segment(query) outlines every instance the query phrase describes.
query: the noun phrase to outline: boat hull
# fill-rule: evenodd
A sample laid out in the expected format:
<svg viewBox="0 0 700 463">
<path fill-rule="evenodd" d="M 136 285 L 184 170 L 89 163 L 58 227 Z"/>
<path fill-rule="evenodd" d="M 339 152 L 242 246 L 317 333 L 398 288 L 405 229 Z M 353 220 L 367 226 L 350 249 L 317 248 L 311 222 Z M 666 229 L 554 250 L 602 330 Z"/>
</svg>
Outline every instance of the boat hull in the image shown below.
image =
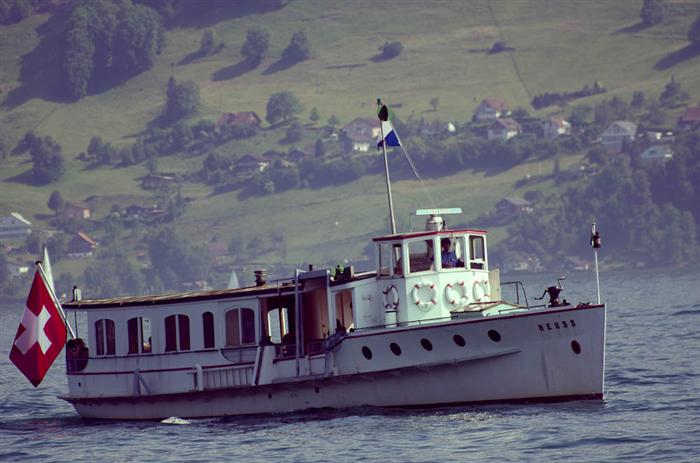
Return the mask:
<svg viewBox="0 0 700 463">
<path fill-rule="evenodd" d="M 265 384 L 176 393 L 103 397 L 65 397 L 82 417 L 104 419 L 160 419 L 172 416 L 187 418 L 290 412 L 318 408 L 344 408 L 362 406 L 393 407 L 423 407 L 473 403 L 561 401 L 583 399 L 602 399 L 604 391 L 605 306 L 588 306 L 583 308 L 535 311 L 505 316 L 458 320 L 437 324 L 405 327 L 351 334 L 345 338 L 324 372 L 304 377 L 276 380 Z"/>
</svg>

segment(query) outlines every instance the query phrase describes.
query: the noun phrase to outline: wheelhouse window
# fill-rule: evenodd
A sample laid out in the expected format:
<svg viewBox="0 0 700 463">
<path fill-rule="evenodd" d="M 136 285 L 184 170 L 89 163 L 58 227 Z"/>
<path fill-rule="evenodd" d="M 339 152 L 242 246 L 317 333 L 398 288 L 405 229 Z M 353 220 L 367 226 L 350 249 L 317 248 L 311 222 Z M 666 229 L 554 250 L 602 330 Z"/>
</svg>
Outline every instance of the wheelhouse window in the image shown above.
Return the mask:
<svg viewBox="0 0 700 463">
<path fill-rule="evenodd" d="M 203 334 L 204 348 L 207 349 L 216 347 L 215 346 L 214 315 L 210 312 L 205 312 L 202 316 Z"/>
<path fill-rule="evenodd" d="M 484 238 L 481 236 L 469 236 L 470 250 L 470 269 L 485 269 L 485 247 Z"/>
<path fill-rule="evenodd" d="M 152 352 L 151 325 L 150 319 L 142 317 L 136 317 L 128 320 L 127 324 L 128 330 L 128 354 L 150 353 Z"/>
<path fill-rule="evenodd" d="M 450 270 L 460 268 L 464 268 L 465 264 L 464 248 L 464 238 L 460 236 L 458 237 L 443 237 L 440 239 L 441 255 L 441 270 Z"/>
<path fill-rule="evenodd" d="M 433 240 L 423 240 L 419 241 L 409 242 L 408 246 L 409 260 L 410 267 L 409 268 L 410 273 L 415 273 L 434 269 L 434 249 Z"/>
<path fill-rule="evenodd" d="M 171 315 L 165 318 L 165 352 L 185 351 L 190 350 L 190 339 L 189 318 L 187 315 L 179 314 L 177 315 Z"/>
<path fill-rule="evenodd" d="M 276 344 L 280 344 L 285 336 L 290 332 L 289 319 L 289 310 L 286 308 L 275 308 L 267 312 L 267 323 L 268 331 L 267 333 L 271 342 Z"/>
<path fill-rule="evenodd" d="M 237 308 L 227 311 L 225 316 L 226 326 L 226 346 L 237 346 L 255 343 L 255 318 L 253 310 L 248 308 Z"/>
<path fill-rule="evenodd" d="M 403 276 L 402 259 L 402 249 L 400 243 L 381 243 L 379 246 L 379 270 L 378 275 L 386 277 L 393 276 Z"/>
<path fill-rule="evenodd" d="M 115 324 L 113 320 L 109 319 L 100 319 L 95 322 L 95 331 L 96 355 L 100 356 L 107 355 L 115 355 Z"/>
</svg>

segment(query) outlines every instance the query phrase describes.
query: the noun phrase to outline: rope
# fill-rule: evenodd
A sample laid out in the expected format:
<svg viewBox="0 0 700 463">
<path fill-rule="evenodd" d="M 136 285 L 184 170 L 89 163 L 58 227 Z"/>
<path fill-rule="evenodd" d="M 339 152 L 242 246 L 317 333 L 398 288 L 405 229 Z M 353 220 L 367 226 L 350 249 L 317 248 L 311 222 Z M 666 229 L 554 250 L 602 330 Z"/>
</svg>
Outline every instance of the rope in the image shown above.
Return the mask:
<svg viewBox="0 0 700 463">
<path fill-rule="evenodd" d="M 411 156 L 409 154 L 404 147 L 404 145 L 394 127 L 394 132 L 399 142 L 400 147 L 402 152 L 407 160 L 414 174 L 418 180 L 424 192 L 435 209 L 439 208 L 438 207 L 436 201 L 430 193 L 424 181 L 420 175 Z"/>
</svg>

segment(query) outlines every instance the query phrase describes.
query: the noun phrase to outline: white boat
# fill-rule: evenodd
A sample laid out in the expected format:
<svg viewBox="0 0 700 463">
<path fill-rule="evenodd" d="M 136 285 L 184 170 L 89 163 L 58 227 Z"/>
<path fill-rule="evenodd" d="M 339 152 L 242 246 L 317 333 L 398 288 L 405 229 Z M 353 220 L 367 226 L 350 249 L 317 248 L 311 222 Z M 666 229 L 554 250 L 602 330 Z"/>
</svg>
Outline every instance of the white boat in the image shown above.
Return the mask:
<svg viewBox="0 0 700 463">
<path fill-rule="evenodd" d="M 535 305 L 502 301 L 498 271 L 489 268 L 486 231 L 446 228 L 442 217 L 451 210 L 418 211 L 428 217 L 425 231 L 389 234 L 375 238 L 376 270 L 356 274 L 351 267 L 337 273 L 330 269 L 297 271 L 293 278 L 269 282 L 261 271 L 253 287 L 164 295 L 81 300 L 63 303 L 63 310 L 87 314 L 87 340 L 70 340 L 67 349 L 68 393 L 62 396 L 84 417 L 110 419 L 162 419 L 174 416 L 185 418 L 288 412 L 322 407 L 340 408 L 357 406 L 416 407 L 472 403 L 550 401 L 599 399 L 603 397 L 606 313 L 604 304 L 573 304 L 558 301 L 555 290 L 549 304 Z"/>
</svg>

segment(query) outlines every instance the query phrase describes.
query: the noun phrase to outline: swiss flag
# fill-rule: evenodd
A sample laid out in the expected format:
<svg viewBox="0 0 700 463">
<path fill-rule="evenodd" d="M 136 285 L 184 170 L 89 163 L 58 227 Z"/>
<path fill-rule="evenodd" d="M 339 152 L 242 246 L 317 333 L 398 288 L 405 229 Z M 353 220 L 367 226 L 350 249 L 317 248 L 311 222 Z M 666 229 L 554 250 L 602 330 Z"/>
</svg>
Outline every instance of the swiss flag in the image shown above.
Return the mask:
<svg viewBox="0 0 700 463">
<path fill-rule="evenodd" d="M 36 271 L 30 292 L 28 296 L 22 320 L 18 328 L 10 354 L 10 359 L 35 387 L 39 385 L 48 370 L 65 345 L 67 336 L 66 327 L 39 271 Z"/>
</svg>

